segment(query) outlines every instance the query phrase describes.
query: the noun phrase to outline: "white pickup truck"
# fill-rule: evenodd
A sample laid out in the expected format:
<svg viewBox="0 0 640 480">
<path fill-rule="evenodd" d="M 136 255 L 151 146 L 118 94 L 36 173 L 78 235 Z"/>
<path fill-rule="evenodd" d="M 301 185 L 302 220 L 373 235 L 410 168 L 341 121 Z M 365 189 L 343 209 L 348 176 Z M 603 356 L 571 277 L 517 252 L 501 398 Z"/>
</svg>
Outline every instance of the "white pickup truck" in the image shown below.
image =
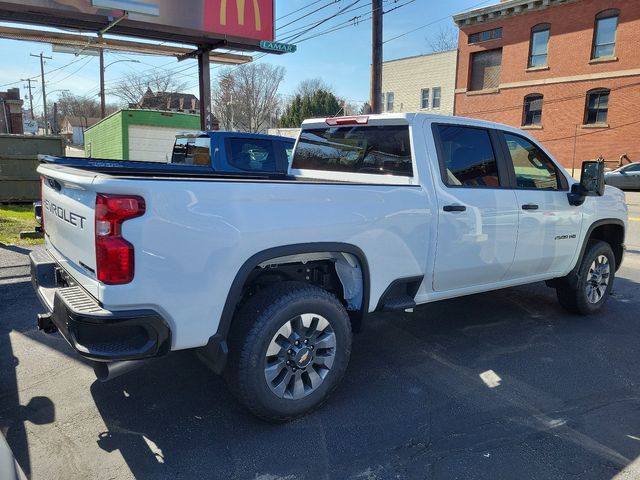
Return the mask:
<svg viewBox="0 0 640 480">
<path fill-rule="evenodd" d="M 471 119 L 419 114 L 393 114 L 306 120 L 295 146 L 293 162 L 289 173 L 263 177 L 140 171 L 93 164 L 69 166 L 44 159 L 40 167 L 46 249 L 31 253 L 33 284 L 47 312 L 38 316 L 38 327 L 48 332 L 59 330 L 75 350 L 96 362 L 96 375 L 106 380 L 138 365 L 145 359 L 192 348 L 217 372 L 224 372 L 234 393 L 255 415 L 275 422 L 297 417 L 320 405 L 338 384 L 348 365 L 353 331 L 360 329 L 369 313 L 379 311 L 410 311 L 419 304 L 544 280 L 556 290 L 561 306 L 582 315 L 598 311 L 606 301 L 623 258 L 627 211 L 622 191 L 604 185 L 602 162 L 584 162 L 579 184 L 531 137 L 516 128 Z"/>
</svg>

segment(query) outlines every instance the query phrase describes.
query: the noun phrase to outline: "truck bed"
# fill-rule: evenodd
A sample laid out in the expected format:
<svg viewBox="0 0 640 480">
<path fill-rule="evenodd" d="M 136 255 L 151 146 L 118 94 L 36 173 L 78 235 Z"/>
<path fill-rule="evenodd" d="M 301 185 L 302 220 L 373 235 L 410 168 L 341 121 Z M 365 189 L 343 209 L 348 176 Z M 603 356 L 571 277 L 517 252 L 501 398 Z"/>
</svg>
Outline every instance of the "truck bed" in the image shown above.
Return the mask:
<svg viewBox="0 0 640 480">
<path fill-rule="evenodd" d="M 148 162 L 105 159 L 67 157 L 47 155 L 38 155 L 39 162 L 44 164 L 57 165 L 116 176 L 182 177 L 189 178 L 194 177 L 240 179 L 294 180 L 294 178 L 282 173 L 246 172 L 234 173 L 215 171 L 208 166 L 175 164 L 162 162 Z"/>
</svg>

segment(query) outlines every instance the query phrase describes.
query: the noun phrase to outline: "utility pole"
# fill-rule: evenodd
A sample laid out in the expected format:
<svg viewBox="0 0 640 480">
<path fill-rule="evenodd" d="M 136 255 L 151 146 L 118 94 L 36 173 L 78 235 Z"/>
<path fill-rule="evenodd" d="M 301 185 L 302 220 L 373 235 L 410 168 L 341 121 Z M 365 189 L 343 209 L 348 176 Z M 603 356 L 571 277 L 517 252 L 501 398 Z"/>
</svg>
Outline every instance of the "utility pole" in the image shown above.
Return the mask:
<svg viewBox="0 0 640 480">
<path fill-rule="evenodd" d="M 104 73 L 105 73 L 104 58 L 104 49 L 100 47 L 99 52 L 99 57 L 100 79 L 100 105 L 101 119 L 104 119 L 106 115 L 105 96 L 104 86 L 105 82 Z M 102 36 L 102 33 L 98 34 L 101 41 Z"/>
<path fill-rule="evenodd" d="M 48 127 L 46 96 L 44 66 L 44 59 L 52 59 L 52 57 L 44 57 L 42 51 L 39 55 L 29 54 L 33 57 L 40 57 L 41 73 L 42 94 L 43 100 L 44 115 L 45 131 L 45 135 L 48 135 L 49 132 Z"/>
<path fill-rule="evenodd" d="M 371 111 L 373 114 L 382 112 L 382 79 L 383 27 L 383 19 L 382 0 L 372 0 L 372 59 L 371 72 L 370 101 Z"/>
<path fill-rule="evenodd" d="M 32 79 L 28 78 L 26 79 L 22 79 L 20 80 L 28 82 L 28 86 L 30 105 L 30 110 L 31 118 L 34 119 L 33 102 L 32 87 L 31 85 Z"/>
<path fill-rule="evenodd" d="M 54 134 L 58 134 L 58 113 L 57 115 L 58 110 L 57 106 L 57 102 L 54 102 L 53 109 L 53 122 L 52 133 Z"/>
</svg>

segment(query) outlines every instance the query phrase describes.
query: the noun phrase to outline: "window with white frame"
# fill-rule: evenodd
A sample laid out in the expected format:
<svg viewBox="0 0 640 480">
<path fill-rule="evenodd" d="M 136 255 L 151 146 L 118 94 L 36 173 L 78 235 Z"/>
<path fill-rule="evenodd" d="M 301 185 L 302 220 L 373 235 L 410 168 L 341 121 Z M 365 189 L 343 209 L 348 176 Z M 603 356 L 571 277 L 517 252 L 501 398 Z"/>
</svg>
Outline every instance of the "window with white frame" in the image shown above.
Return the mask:
<svg viewBox="0 0 640 480">
<path fill-rule="evenodd" d="M 441 98 L 441 87 L 433 87 L 432 92 L 432 108 L 434 109 L 438 109 L 440 108 Z"/>
<path fill-rule="evenodd" d="M 428 88 L 423 88 L 421 91 L 421 99 L 420 103 L 421 105 L 421 109 L 428 109 L 429 107 L 429 101 L 430 89 Z"/>
<path fill-rule="evenodd" d="M 386 106 L 385 110 L 388 112 L 392 112 L 394 107 L 394 93 L 392 92 L 387 92 L 386 95 Z"/>
</svg>

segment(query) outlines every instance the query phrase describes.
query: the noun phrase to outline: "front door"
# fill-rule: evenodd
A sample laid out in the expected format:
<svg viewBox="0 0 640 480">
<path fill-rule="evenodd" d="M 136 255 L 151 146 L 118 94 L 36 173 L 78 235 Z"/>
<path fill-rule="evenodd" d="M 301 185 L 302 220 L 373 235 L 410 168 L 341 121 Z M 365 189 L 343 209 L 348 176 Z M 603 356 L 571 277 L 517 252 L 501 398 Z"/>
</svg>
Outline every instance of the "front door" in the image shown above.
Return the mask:
<svg viewBox="0 0 640 480">
<path fill-rule="evenodd" d="M 496 134 L 487 129 L 454 124 L 435 124 L 433 128 L 441 175 L 440 181 L 436 181 L 439 217 L 433 284 L 434 291 L 445 291 L 495 283 L 503 280 L 513 261 L 515 252 L 518 222 L 518 212 L 514 190 L 504 188 L 508 178 L 499 166 L 497 153 L 499 146 Z"/>
<path fill-rule="evenodd" d="M 502 132 L 505 155 L 513 167 L 511 174 L 515 174 L 514 185 L 519 214 L 519 225 L 515 258 L 507 278 L 518 279 L 543 274 L 560 273 L 568 270 L 578 247 L 582 218 L 581 208 L 569 204 L 567 194 L 569 189 L 568 182 L 551 159 L 541 149 L 528 139 L 522 136 L 508 132 Z"/>
</svg>

